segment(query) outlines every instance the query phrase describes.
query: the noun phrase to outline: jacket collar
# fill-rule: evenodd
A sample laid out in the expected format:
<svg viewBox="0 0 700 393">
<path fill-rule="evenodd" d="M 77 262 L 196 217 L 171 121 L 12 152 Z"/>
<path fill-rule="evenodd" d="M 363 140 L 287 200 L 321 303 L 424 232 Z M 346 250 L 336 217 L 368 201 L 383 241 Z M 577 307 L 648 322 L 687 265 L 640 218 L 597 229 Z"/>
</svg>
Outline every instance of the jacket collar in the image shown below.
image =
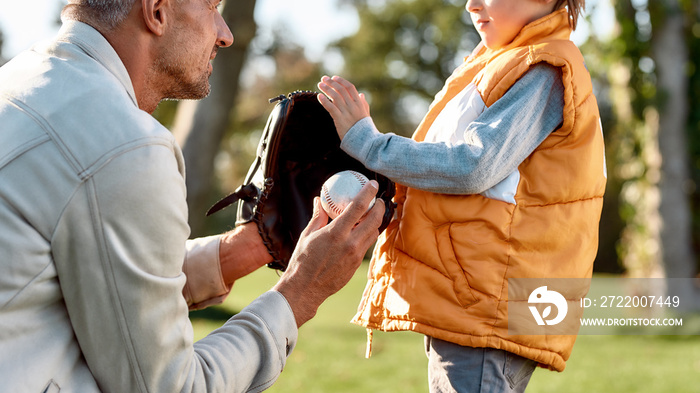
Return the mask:
<svg viewBox="0 0 700 393">
<path fill-rule="evenodd" d="M 64 42 L 78 46 L 85 53 L 103 66 L 118 79 L 125 89 L 135 105 L 138 106 L 138 104 L 132 82 L 127 70 L 116 51 L 102 34 L 97 30 L 91 26 L 85 23 L 73 20 L 69 20 L 64 22 L 58 34 L 57 41 Z"/>
</svg>

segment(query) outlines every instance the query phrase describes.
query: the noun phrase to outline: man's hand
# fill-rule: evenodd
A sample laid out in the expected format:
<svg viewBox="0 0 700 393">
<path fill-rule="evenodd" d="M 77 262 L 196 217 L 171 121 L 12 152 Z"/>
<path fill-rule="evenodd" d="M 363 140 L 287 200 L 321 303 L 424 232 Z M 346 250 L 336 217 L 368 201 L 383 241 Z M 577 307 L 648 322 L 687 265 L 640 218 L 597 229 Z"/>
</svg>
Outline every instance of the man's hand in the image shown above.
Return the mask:
<svg viewBox="0 0 700 393">
<path fill-rule="evenodd" d="M 320 199 L 315 197 L 313 217 L 301 236 L 285 273 L 273 289 L 284 295 L 292 309 L 299 327 L 314 316 L 319 306 L 330 296 L 334 294 L 346 285 L 360 266 L 366 252 L 379 235 L 379 229 L 385 209 L 383 201 L 379 198 L 372 209 L 363 217 L 366 207 L 375 196 L 378 189 L 376 182 L 371 180 L 361 191 L 345 211 L 329 224 L 327 215 L 320 206 Z"/>
<path fill-rule="evenodd" d="M 324 76 L 318 84 L 318 88 L 324 93 L 318 95 L 319 102 L 329 113 L 333 119 L 341 141 L 352 126 L 360 120 L 366 117 L 370 116 L 369 105 L 365 99 L 364 94 L 358 92 L 353 84 L 341 77 L 337 76 L 332 77 Z"/>
</svg>

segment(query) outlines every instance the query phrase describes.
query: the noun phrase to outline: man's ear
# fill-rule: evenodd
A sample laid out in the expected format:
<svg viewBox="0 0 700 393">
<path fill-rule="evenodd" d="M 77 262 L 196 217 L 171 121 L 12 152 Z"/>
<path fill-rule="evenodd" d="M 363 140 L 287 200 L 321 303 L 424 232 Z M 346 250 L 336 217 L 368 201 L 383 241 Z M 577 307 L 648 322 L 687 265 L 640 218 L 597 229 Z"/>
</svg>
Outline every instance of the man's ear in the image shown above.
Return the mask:
<svg viewBox="0 0 700 393">
<path fill-rule="evenodd" d="M 168 21 L 169 13 L 171 10 L 170 6 L 171 0 L 140 0 L 142 4 L 142 7 L 144 22 L 147 28 L 157 36 L 161 36 L 165 30 L 165 26 Z"/>
</svg>

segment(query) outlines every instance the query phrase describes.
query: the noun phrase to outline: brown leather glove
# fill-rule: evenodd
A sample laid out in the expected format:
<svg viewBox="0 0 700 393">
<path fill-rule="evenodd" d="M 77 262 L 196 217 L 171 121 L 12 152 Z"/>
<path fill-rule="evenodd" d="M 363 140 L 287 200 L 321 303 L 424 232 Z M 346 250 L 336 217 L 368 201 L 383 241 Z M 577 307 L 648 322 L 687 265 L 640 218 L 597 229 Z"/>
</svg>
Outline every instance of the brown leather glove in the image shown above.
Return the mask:
<svg viewBox="0 0 700 393">
<path fill-rule="evenodd" d="M 250 222 L 256 222 L 260 234 L 273 260 L 268 266 L 274 269 L 285 270 L 300 236 L 312 217 L 314 197 L 319 195 L 323 183 L 334 174 L 343 170 L 355 170 L 380 183 L 377 197 L 384 199 L 386 208 L 380 231 L 386 229 L 394 213 L 395 205 L 392 201 L 395 191 L 395 184 L 384 176 L 369 170 L 361 163 L 340 150 L 340 141 L 331 117 L 318 101 L 316 92 L 298 91 L 271 99 L 271 103 L 277 102 L 269 117 L 259 145 L 256 159 L 251 166 L 244 183 L 234 192 L 215 204 L 206 214 L 210 215 L 238 201 L 237 225 Z"/>
</svg>

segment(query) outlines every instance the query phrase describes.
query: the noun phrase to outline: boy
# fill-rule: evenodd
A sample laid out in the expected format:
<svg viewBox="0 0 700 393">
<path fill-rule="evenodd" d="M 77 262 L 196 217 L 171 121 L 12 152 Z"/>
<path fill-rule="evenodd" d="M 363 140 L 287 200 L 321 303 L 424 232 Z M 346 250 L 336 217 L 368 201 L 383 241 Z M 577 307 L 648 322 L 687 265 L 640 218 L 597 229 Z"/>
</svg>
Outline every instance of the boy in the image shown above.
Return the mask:
<svg viewBox="0 0 700 393">
<path fill-rule="evenodd" d="M 597 105 L 581 53 L 569 39 L 585 0 L 468 0 L 466 7 L 483 41 L 446 82 L 411 139 L 377 132 L 369 115 L 369 106 L 352 84 L 339 77 L 321 78 L 319 100 L 333 117 L 345 151 L 397 183 L 397 214 L 375 247 L 367 287 L 353 323 L 384 331 L 409 330 L 425 334 L 431 392 L 524 391 L 536 365 L 562 372 L 576 337 L 572 335 L 513 336 L 508 334 L 508 278 L 590 278 L 597 248 L 598 226 L 606 181 L 603 140 Z"/>
</svg>

